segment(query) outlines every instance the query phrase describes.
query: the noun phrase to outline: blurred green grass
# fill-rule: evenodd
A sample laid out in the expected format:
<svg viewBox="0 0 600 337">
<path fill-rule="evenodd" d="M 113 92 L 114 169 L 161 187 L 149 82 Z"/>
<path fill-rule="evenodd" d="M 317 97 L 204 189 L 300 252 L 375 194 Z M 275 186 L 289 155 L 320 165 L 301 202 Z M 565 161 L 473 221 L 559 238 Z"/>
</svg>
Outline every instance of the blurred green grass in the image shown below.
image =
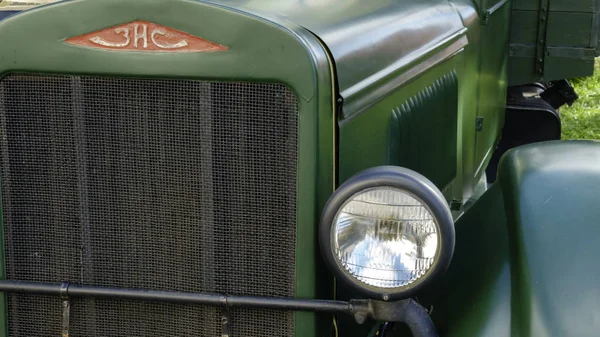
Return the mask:
<svg viewBox="0 0 600 337">
<path fill-rule="evenodd" d="M 570 107 L 565 105 L 560 110 L 562 122 L 562 139 L 600 139 L 600 57 L 595 61 L 595 72 L 593 76 L 589 77 L 573 79 L 571 82 L 580 98 Z"/>
</svg>

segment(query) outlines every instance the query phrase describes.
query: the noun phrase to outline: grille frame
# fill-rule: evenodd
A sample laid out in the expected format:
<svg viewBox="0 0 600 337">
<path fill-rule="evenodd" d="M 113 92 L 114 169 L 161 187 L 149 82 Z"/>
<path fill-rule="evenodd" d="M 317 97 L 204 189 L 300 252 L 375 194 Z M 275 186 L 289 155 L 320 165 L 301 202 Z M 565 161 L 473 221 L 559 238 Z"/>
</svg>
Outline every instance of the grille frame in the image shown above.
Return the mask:
<svg viewBox="0 0 600 337">
<path fill-rule="evenodd" d="M 318 287 L 317 284 L 332 284 L 332 280 L 325 269 L 314 264 L 321 258 L 317 250 L 298 252 L 299 245 L 316 246 L 317 223 L 320 215 L 319 211 L 325 204 L 335 188 L 336 166 L 335 152 L 336 144 L 334 120 L 336 121 L 335 104 L 329 67 L 330 63 L 320 63 L 318 75 L 315 83 L 305 83 L 293 74 L 287 74 L 274 71 L 283 82 L 287 84 L 298 97 L 299 112 L 298 129 L 298 167 L 304 169 L 298 170 L 297 207 L 296 258 L 295 292 L 294 298 L 333 298 L 333 287 Z M 329 333 L 332 316 L 328 314 L 319 314 L 307 312 L 294 312 L 295 327 L 294 336 L 312 336 L 319 333 Z M 120 76 L 102 71 L 96 71 L 81 71 L 81 75 L 86 75 L 123 78 L 205 80 L 211 79 L 202 76 L 182 77 L 158 75 L 154 72 L 145 72 L 136 76 L 129 74 Z M 0 294 L 0 330 L 8 334 L 8 326 L 6 316 L 7 300 L 6 294 Z M 71 71 L 57 71 L 43 67 L 39 70 L 31 73 L 47 75 L 72 75 Z M 0 240 L 0 279 L 5 279 L 5 271 L 4 240 Z M 0 80 L 14 72 L 0 63 Z M 314 90 L 313 97 L 305 100 L 306 90 Z M 271 81 L 272 76 L 252 78 L 254 80 Z M 0 220 L 3 224 L 2 202 L 0 198 Z M 4 237 L 4 226 L 0 226 L 0 236 Z M 298 91 L 292 84 L 304 89 Z M 0 175 L 0 187 L 3 181 Z M 319 137 L 326 140 L 320 142 Z M 325 186 L 331 186 L 330 190 Z M 323 55 L 322 60 L 327 58 Z"/>
<path fill-rule="evenodd" d="M 299 100 L 298 166 L 303 168 L 298 172 L 297 215 L 297 245 L 316 246 L 316 225 L 320 216 L 320 211 L 335 188 L 336 178 L 336 132 L 337 114 L 333 66 L 330 56 L 316 36 L 301 27 L 271 20 L 223 6 L 201 2 L 174 1 L 169 3 L 168 11 L 162 10 L 165 1 L 154 0 L 156 7 L 146 13 L 153 22 L 186 32 L 231 47 L 225 54 L 186 55 L 142 53 L 96 52 L 81 48 L 74 48 L 62 42 L 65 37 L 76 36 L 119 24 L 139 15 L 138 1 L 106 0 L 107 1 L 67 2 L 38 9 L 25 15 L 16 15 L 0 23 L 0 78 L 14 71 L 62 75 L 72 74 L 159 79 L 188 79 L 192 80 L 233 79 L 269 82 L 278 81 L 291 87 Z M 296 298 L 332 298 L 333 284 L 328 272 L 318 264 L 320 256 L 316 248 L 296 253 Z M 330 333 L 332 317 L 325 314 L 297 313 L 295 335 L 307 337 Z M 72 22 L 75 12 L 80 25 L 54 25 L 55 22 Z M 0 331 L 5 325 L 4 319 L 0 317 Z M 4 296 L 0 296 L 0 311 L 3 307 Z M 34 55 L 44 55 L 43 59 Z M 35 28 L 45 26 L 43 30 Z"/>
<path fill-rule="evenodd" d="M 299 223 L 298 219 L 303 218 L 309 218 L 311 214 L 310 213 L 308 217 L 302 215 L 306 215 L 306 213 L 301 213 L 302 207 L 300 207 L 301 202 L 300 201 L 299 196 L 301 195 L 305 195 L 306 197 L 306 191 L 303 191 L 304 189 L 301 184 L 299 184 L 296 195 L 297 201 L 296 205 L 297 209 L 297 225 L 298 226 L 300 222 Z M 314 176 L 315 172 L 300 172 L 300 163 L 302 156 L 302 152 L 308 153 L 308 151 L 302 151 L 302 140 L 301 142 L 302 135 L 298 134 L 297 140 L 298 144 L 298 169 L 297 180 L 295 181 L 300 181 L 300 176 L 307 176 L 307 173 L 312 173 L 310 174 Z M 303 101 L 302 100 L 298 100 L 298 113 L 300 116 L 302 109 L 300 106 L 305 105 Z M 302 231 L 301 229 L 297 227 L 297 232 L 303 232 L 306 234 L 311 231 L 308 228 L 308 232 L 306 226 Z M 298 129 L 300 133 L 302 129 L 301 122 L 302 118 L 299 118 L 298 123 Z M 301 259 L 303 259 L 307 256 L 298 256 L 296 253 L 296 260 Z M 309 134 L 314 132 L 314 130 L 309 130 L 312 128 L 308 127 L 306 128 Z M 305 281 L 300 279 L 296 278 L 296 284 Z M 152 80 L 157 78 L 149 77 L 144 77 L 144 79 Z M 56 75 L 58 74 L 53 73 L 45 73 L 42 75 Z M 116 78 L 122 79 L 128 77 L 117 76 L 113 76 Z M 303 235 L 299 235 L 298 239 L 297 237 L 297 242 L 302 239 Z M 0 296 L 0 301 L 3 301 L 4 300 L 4 296 Z M 0 254 L 4 255 L 4 250 L 2 249 L 0 253 Z M 311 157 L 315 158 L 314 153 L 311 153 Z M 0 81 L 4 80 L 4 77 L 0 77 Z M 202 79 L 193 78 L 195 79 L 190 79 L 193 80 L 200 80 Z M 300 292 L 304 292 L 306 290 L 300 289 Z M 0 216 L 2 216 L 4 212 L 0 212 Z M 66 75 L 64 74 L 59 74 L 57 75 L 59 76 Z M 112 76 L 105 76 L 106 78 L 110 78 Z M 4 260 L 4 256 L 0 256 L 1 257 L 3 261 Z M 316 181 L 316 179 L 311 179 L 312 181 Z M 295 295 L 299 295 L 297 291 Z M 295 247 L 298 247 L 297 243 Z M 0 302 L 1 306 L 3 304 Z M 1 95 L 0 99 L 2 99 Z M 1 183 L 1 178 L 0 181 Z M 313 201 L 314 203 L 314 198 Z M 311 254 L 306 254 L 309 255 Z"/>
</svg>

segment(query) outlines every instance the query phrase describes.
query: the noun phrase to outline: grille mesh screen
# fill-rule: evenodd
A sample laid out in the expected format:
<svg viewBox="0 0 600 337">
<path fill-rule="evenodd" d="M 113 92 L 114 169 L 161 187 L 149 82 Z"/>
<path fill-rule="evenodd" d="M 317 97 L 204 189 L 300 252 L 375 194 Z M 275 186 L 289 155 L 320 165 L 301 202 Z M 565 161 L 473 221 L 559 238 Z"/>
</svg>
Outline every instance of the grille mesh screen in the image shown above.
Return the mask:
<svg viewBox="0 0 600 337">
<path fill-rule="evenodd" d="M 66 280 L 77 283 L 150 289 L 167 289 L 224 293 L 232 295 L 293 296 L 295 259 L 297 128 L 297 102 L 290 89 L 281 84 L 153 80 L 11 74 L 0 81 L 0 104 L 2 197 L 7 275 L 8 279 L 54 282 Z M 71 310 L 71 335 L 76 337 L 149 336 L 221 336 L 221 310 L 207 307 L 94 299 L 74 299 Z M 58 298 L 29 295 L 9 295 L 9 325 L 11 337 L 59 336 L 61 327 L 61 307 Z M 231 312 L 233 336 L 293 336 L 293 314 L 289 312 L 240 309 Z"/>
</svg>

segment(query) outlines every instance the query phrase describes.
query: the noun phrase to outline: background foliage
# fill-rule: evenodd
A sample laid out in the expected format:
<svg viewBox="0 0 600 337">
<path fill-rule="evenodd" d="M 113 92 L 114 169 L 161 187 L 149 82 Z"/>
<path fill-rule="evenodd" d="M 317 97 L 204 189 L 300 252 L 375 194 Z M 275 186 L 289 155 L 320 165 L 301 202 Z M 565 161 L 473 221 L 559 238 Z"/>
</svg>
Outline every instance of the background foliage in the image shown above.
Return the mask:
<svg viewBox="0 0 600 337">
<path fill-rule="evenodd" d="M 600 139 L 600 57 L 595 62 L 595 71 L 594 76 L 570 80 L 574 87 L 580 98 L 570 107 L 563 106 L 560 111 L 562 119 L 562 135 L 563 139 Z"/>
</svg>

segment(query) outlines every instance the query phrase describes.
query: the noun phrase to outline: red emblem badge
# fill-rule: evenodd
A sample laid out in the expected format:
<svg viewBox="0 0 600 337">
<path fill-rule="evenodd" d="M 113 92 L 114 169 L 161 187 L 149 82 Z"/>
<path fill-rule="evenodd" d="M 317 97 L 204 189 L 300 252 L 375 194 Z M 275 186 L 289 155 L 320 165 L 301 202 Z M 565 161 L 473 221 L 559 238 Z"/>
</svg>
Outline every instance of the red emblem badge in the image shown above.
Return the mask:
<svg viewBox="0 0 600 337">
<path fill-rule="evenodd" d="M 227 47 L 189 34 L 184 32 L 149 22 L 145 21 L 135 21 L 129 23 L 120 25 L 75 37 L 68 38 L 66 42 L 70 44 L 101 49 L 132 51 L 173 52 L 205 52 L 224 51 L 228 49 Z"/>
</svg>

